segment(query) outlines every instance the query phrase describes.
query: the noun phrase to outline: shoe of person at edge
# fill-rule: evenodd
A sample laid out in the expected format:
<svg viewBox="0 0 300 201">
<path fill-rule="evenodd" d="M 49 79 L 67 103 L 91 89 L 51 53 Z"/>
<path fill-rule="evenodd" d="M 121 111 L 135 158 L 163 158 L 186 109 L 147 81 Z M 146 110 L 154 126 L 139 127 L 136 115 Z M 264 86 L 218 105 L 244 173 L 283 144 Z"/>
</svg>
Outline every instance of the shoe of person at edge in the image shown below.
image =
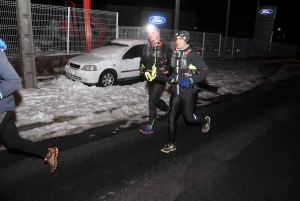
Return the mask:
<svg viewBox="0 0 300 201">
<path fill-rule="evenodd" d="M 139 131 L 143 134 L 153 134 L 154 133 L 151 125 L 147 124 L 147 125 L 140 129 Z"/>
<path fill-rule="evenodd" d="M 208 123 L 206 123 L 202 125 L 202 133 L 207 133 L 209 131 L 210 127 L 211 118 L 208 116 L 205 117 L 205 118 L 207 122 Z"/>
<path fill-rule="evenodd" d="M 172 144 L 167 144 L 160 150 L 165 153 L 169 153 L 176 150 L 176 145 Z"/>
<path fill-rule="evenodd" d="M 54 148 L 48 148 L 48 152 L 44 159 L 44 162 L 47 162 L 49 164 L 50 168 L 50 172 L 52 173 L 57 169 L 58 163 L 58 154 L 59 152 L 57 147 L 52 147 Z"/>
</svg>

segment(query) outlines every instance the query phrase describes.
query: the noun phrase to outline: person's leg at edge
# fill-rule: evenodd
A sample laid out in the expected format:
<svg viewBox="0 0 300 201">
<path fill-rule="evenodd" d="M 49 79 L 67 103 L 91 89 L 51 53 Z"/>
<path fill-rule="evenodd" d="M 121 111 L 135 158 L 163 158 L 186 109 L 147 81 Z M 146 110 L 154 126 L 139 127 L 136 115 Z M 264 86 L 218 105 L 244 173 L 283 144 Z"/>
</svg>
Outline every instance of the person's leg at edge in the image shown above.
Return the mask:
<svg viewBox="0 0 300 201">
<path fill-rule="evenodd" d="M 50 171 L 53 172 L 55 171 L 57 167 L 57 163 L 58 151 L 57 147 L 45 149 L 39 147 L 33 142 L 29 140 L 24 139 L 20 137 L 14 121 L 12 118 L 12 112 L 7 112 L 0 126 L 0 135 L 8 149 L 15 149 L 23 151 L 29 153 L 37 155 L 44 159 L 44 161 L 48 163 L 50 166 Z"/>
<path fill-rule="evenodd" d="M 6 116 L 4 118 L 2 124 L 1 122 L 2 133 L 1 131 L 1 136 L 5 143 L 8 149 L 15 149 L 40 156 L 42 158 L 44 158 L 48 151 L 44 149 L 37 147 L 36 144 L 31 141 L 24 139 L 20 137 L 17 129 L 15 123 L 12 118 L 12 112 L 7 112 Z"/>
</svg>

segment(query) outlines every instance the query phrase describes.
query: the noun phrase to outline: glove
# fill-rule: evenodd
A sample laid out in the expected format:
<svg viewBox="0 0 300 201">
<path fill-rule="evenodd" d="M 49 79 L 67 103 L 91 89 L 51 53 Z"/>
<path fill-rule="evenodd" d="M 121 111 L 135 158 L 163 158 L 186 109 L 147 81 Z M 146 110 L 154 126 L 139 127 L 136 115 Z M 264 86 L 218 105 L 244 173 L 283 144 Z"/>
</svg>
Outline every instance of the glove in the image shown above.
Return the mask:
<svg viewBox="0 0 300 201">
<path fill-rule="evenodd" d="M 5 42 L 0 39 L 0 49 L 5 50 L 7 49 L 7 47 L 5 43 Z"/>
<path fill-rule="evenodd" d="M 166 75 L 162 72 L 158 71 L 157 73 L 156 71 L 156 77 L 154 78 L 158 81 L 163 82 L 169 82 L 169 79 L 167 75 Z"/>
<path fill-rule="evenodd" d="M 171 75 L 168 77 L 169 81 L 168 82 L 172 84 L 172 82 L 173 84 L 175 80 L 173 75 Z"/>
<path fill-rule="evenodd" d="M 144 74 L 146 72 L 146 68 L 144 67 L 140 67 L 140 74 Z"/>
<path fill-rule="evenodd" d="M 180 86 L 185 88 L 189 88 L 191 84 L 191 81 L 188 79 L 185 79 L 181 80 L 179 84 L 180 84 Z"/>
<path fill-rule="evenodd" d="M 157 69 L 160 71 L 163 72 L 165 71 L 165 68 L 163 67 Z"/>
</svg>

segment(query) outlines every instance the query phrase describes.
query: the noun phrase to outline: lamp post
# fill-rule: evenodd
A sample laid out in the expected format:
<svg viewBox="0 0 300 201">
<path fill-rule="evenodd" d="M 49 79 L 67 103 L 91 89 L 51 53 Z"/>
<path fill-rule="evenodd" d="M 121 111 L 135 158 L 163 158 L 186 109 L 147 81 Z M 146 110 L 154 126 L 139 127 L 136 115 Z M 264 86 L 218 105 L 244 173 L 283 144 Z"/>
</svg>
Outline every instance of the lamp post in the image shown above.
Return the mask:
<svg viewBox="0 0 300 201">
<path fill-rule="evenodd" d="M 227 14 L 226 23 L 225 38 L 223 52 L 223 53 L 225 56 L 227 45 L 228 29 L 229 25 L 230 14 L 230 10 L 231 0 L 228 0 Z"/>
<path fill-rule="evenodd" d="M 254 31 L 254 37 L 252 38 L 256 39 L 257 24 L 258 14 L 259 12 L 260 2 L 259 0 L 257 4 L 256 17 Z"/>
<path fill-rule="evenodd" d="M 225 37 L 228 37 L 228 29 L 229 25 L 230 13 L 231 0 L 228 0 L 227 15 L 226 24 Z"/>
<path fill-rule="evenodd" d="M 176 0 L 175 11 L 175 23 L 174 30 L 177 31 L 178 30 L 179 18 L 180 3 L 180 0 Z"/>
</svg>

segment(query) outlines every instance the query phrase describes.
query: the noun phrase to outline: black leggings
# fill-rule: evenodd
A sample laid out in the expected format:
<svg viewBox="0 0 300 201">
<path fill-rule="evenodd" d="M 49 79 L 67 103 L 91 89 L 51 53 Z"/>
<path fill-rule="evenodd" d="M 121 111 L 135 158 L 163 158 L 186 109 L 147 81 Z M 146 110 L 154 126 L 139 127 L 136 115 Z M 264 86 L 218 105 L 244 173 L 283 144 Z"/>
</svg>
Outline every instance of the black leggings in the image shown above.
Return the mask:
<svg viewBox="0 0 300 201">
<path fill-rule="evenodd" d="M 163 111 L 167 112 L 169 110 L 169 106 L 166 103 L 166 102 L 161 99 L 160 98 L 160 97 L 163 92 L 165 88 L 165 83 L 162 83 L 156 82 L 155 81 L 151 83 L 147 83 L 149 84 L 148 88 L 149 98 L 149 125 L 153 125 L 156 117 L 156 112 L 157 114 L 156 108 L 158 108 Z"/>
<path fill-rule="evenodd" d="M 24 139 L 20 137 L 14 121 L 12 118 L 12 112 L 10 111 L 6 113 L 6 114 L 0 125 L 0 136 L 4 141 L 5 144 L 8 149 L 15 149 L 34 154 L 41 156 L 43 158 L 45 157 L 48 151 L 47 149 L 43 149 L 36 146 L 36 144 L 31 141 L 27 140 Z"/>
<path fill-rule="evenodd" d="M 177 95 L 179 94 L 173 93 L 172 92 L 170 99 L 170 110 L 168 122 L 168 131 L 170 143 L 175 144 L 176 141 L 177 123 L 178 118 L 181 112 L 183 112 L 184 118 L 187 122 L 201 125 L 206 123 L 206 122 L 205 118 L 197 116 L 194 114 L 197 104 L 197 93 L 191 94 Z"/>
</svg>

